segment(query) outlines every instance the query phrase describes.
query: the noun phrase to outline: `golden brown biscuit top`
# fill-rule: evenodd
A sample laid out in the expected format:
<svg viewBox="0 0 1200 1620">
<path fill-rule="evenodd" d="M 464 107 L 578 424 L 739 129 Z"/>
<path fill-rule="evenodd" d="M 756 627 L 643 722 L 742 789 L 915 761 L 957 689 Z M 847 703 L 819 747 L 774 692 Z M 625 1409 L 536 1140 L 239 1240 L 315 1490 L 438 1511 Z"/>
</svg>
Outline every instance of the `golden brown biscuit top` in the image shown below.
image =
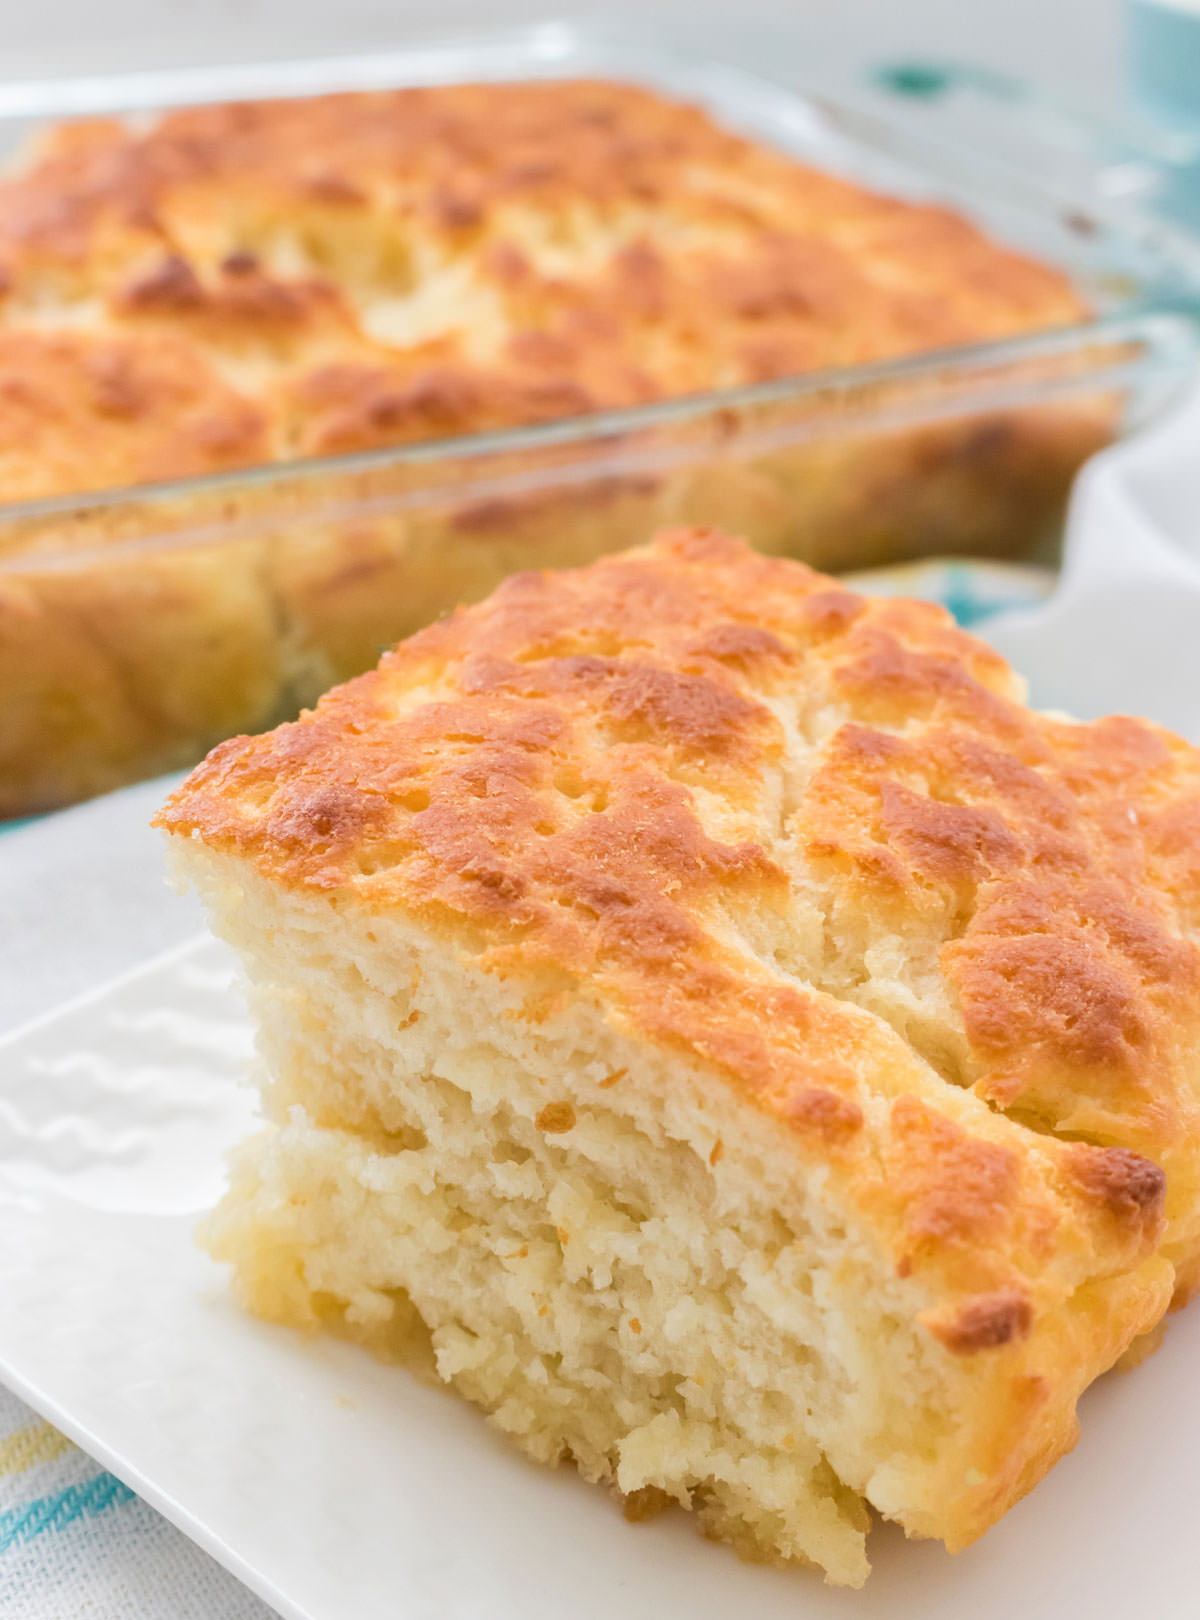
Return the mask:
<svg viewBox="0 0 1200 1620">
<path fill-rule="evenodd" d="M 33 421 L 33 453 L 0 496 L 47 494 L 505 427 L 1060 325 L 1085 313 L 1063 275 L 1002 249 L 948 211 L 879 197 L 719 128 L 700 110 L 624 84 L 565 82 L 418 89 L 210 107 L 167 114 L 146 130 L 106 121 L 79 121 L 52 132 L 24 171 L 0 183 L 0 458 Z M 152 387 L 132 388 L 118 427 L 89 380 L 98 351 L 133 377 L 152 371 L 161 352 L 226 427 L 178 434 Z M 59 418 L 41 384 L 44 352 L 57 372 L 74 453 L 49 447 Z M 16 408 L 7 402 L 24 380 L 29 396 Z"/>
<path fill-rule="evenodd" d="M 291 725 L 220 745 L 165 807 L 159 824 L 245 858 L 274 883 L 422 917 L 481 965 L 522 985 L 529 1019 L 549 1018 L 572 994 L 597 999 L 621 1022 L 714 1068 L 794 1133 L 799 1151 L 849 1168 L 894 1235 L 901 1274 L 934 1262 L 956 1281 L 957 1304 L 930 1324 L 948 1346 L 963 1353 L 1022 1335 L 1050 1253 L 1114 1267 L 1159 1240 L 1166 1169 L 1171 1260 L 1186 1265 L 1197 1243 L 1200 1130 L 1197 1053 L 1200 755 L 1177 738 L 1135 719 L 1075 725 L 1029 711 L 1005 662 L 928 603 L 863 599 L 798 564 L 764 557 L 712 532 L 680 532 L 577 572 L 513 576 L 487 601 L 423 631 Z"/>
</svg>

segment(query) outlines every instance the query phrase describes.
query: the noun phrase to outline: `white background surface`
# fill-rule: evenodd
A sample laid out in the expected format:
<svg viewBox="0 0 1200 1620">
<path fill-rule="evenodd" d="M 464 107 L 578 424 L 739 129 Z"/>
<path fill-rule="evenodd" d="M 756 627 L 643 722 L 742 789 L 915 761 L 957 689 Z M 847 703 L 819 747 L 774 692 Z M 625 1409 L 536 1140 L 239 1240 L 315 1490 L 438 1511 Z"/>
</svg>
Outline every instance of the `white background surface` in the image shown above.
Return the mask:
<svg viewBox="0 0 1200 1620">
<path fill-rule="evenodd" d="M 192 60 L 355 49 L 404 42 L 414 34 L 554 16 L 660 21 L 784 70 L 789 61 L 803 77 L 814 60 L 925 54 L 967 58 L 1008 69 L 1094 102 L 1115 97 L 1121 81 L 1121 0 L 646 0 L 639 5 L 582 0 L 211 0 L 0 0 L 0 72 L 40 74 Z"/>
</svg>

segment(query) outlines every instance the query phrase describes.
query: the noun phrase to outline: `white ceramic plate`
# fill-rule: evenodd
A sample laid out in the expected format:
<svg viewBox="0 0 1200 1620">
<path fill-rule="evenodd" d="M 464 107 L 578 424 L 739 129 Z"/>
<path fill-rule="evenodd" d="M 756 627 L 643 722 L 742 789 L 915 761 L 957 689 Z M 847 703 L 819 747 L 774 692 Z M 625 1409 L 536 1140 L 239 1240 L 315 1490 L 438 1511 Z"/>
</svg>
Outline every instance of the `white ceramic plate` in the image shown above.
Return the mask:
<svg viewBox="0 0 1200 1620">
<path fill-rule="evenodd" d="M 1100 1620 L 1130 1614 L 1191 1620 L 1200 1612 L 1200 1562 L 1195 1509 L 1200 1486 L 1200 1308 L 1174 1321 L 1163 1349 L 1139 1371 L 1107 1379 L 1085 1401 L 1083 1442 L 1041 1487 L 976 1547 L 955 1558 L 884 1528 L 873 1537 L 875 1572 L 864 1593 L 830 1590 L 812 1573 L 754 1568 L 698 1537 L 682 1513 L 630 1527 L 604 1492 L 523 1462 L 470 1409 L 349 1347 L 247 1320 L 228 1300 L 224 1275 L 192 1246 L 194 1218 L 219 1194 L 223 1149 L 247 1129 L 254 1105 L 244 1079 L 251 1038 L 226 953 L 210 940 L 191 943 L 0 1044 L 0 1376 L 286 1615 L 302 1620 L 703 1620 L 861 1617 L 873 1620 Z"/>
</svg>

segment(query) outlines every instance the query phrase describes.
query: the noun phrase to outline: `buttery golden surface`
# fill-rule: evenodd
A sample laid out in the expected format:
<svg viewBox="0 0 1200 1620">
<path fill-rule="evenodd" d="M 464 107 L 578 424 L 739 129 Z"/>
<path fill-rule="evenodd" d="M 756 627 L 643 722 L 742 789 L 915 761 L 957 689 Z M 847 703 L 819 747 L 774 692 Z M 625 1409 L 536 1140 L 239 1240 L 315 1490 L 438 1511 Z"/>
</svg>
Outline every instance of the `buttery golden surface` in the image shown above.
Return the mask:
<svg viewBox="0 0 1200 1620">
<path fill-rule="evenodd" d="M 827 578 L 709 531 L 673 531 L 646 547 L 570 573 L 515 575 L 486 601 L 420 633 L 290 725 L 219 746 L 166 805 L 158 822 L 224 864 L 221 882 L 295 895 L 366 933 L 402 916 L 469 968 L 516 988 L 519 1019 L 535 1030 L 582 1002 L 707 1092 L 716 1118 L 728 1098 L 770 1124 L 778 1150 L 853 1219 L 856 1239 L 882 1255 L 911 1322 L 943 1356 L 950 1430 L 853 1487 L 912 1531 L 962 1546 L 1002 1514 L 1074 1442 L 1077 1395 L 1194 1286 L 1200 1243 L 1200 1063 L 1196 1055 L 1200 903 L 1200 755 L 1173 735 L 1133 718 L 1077 724 L 1031 711 L 1005 662 L 930 604 L 858 597 Z M 535 1124 L 548 1137 L 573 1131 L 577 1112 L 551 1100 Z M 617 1070 L 602 1086 L 638 1089 L 637 1065 Z M 746 1151 L 717 1137 L 706 1162 Z"/>
<path fill-rule="evenodd" d="M 719 128 L 700 110 L 624 84 L 566 82 L 445 87 L 210 107 L 168 114 L 146 129 L 101 120 L 69 123 L 47 137 L 24 170 L 0 184 L 0 498 L 35 497 L 502 427 L 1067 324 L 1085 313 L 1064 276 L 999 247 L 952 213 L 873 195 Z"/>
<path fill-rule="evenodd" d="M 1200 761 L 1190 746 L 1146 723 L 1120 717 L 1084 726 L 1030 712 L 1004 662 L 929 604 L 859 598 L 797 564 L 759 557 L 721 536 L 690 531 L 574 574 L 515 576 L 485 603 L 419 634 L 295 723 L 219 746 L 162 813 L 163 825 L 243 855 L 274 882 L 353 894 L 369 907 L 417 909 L 483 945 L 498 972 L 544 964 L 555 983 L 601 985 L 652 1038 L 702 1051 L 801 1137 L 833 1155 L 867 1155 L 860 1090 L 876 1063 L 895 1069 L 897 1032 L 910 1059 L 1019 1123 L 1031 1144 L 1062 1135 L 1054 1160 L 1071 1191 L 1109 1219 L 1103 1230 L 1120 1251 L 1157 1237 L 1162 1191 L 1166 1166 L 1170 1216 L 1165 1251 L 1186 1271 L 1197 1250 L 1197 1056 Z M 911 1265 L 927 1243 L 961 1245 L 967 1268 L 996 1292 L 1015 1286 L 1011 1248 L 1040 1242 L 1023 1209 L 1025 1174 L 1013 1153 L 958 1145 L 901 1088 L 894 1107 L 897 1164 L 873 1193 L 893 1206 Z"/>
</svg>

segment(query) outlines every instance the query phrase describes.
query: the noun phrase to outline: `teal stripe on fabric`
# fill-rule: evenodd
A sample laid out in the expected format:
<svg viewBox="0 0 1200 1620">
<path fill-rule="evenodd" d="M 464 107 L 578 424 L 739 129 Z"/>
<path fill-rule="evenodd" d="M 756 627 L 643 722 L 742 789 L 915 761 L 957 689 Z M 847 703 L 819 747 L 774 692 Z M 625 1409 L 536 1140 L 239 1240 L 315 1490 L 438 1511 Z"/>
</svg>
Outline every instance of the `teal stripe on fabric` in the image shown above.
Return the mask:
<svg viewBox="0 0 1200 1620">
<path fill-rule="evenodd" d="M 1012 601 L 997 599 L 985 589 L 980 590 L 980 582 L 970 567 L 952 565 L 947 567 L 938 592 L 942 602 L 962 628 L 970 629 L 982 621 L 1017 604 Z"/>
<path fill-rule="evenodd" d="M 95 1517 L 114 1507 L 122 1505 L 135 1499 L 135 1493 L 112 1474 L 104 1472 L 81 1485 L 73 1485 L 49 1496 L 37 1499 L 18 1509 L 0 1513 L 0 1553 L 27 1542 L 46 1531 L 63 1529 L 83 1517 Z"/>
<path fill-rule="evenodd" d="M 995 610 L 994 605 L 985 600 L 981 601 L 976 594 L 972 577 L 969 570 L 951 567 L 947 569 L 941 585 L 941 596 L 943 603 L 961 627 L 968 628 Z"/>
</svg>

